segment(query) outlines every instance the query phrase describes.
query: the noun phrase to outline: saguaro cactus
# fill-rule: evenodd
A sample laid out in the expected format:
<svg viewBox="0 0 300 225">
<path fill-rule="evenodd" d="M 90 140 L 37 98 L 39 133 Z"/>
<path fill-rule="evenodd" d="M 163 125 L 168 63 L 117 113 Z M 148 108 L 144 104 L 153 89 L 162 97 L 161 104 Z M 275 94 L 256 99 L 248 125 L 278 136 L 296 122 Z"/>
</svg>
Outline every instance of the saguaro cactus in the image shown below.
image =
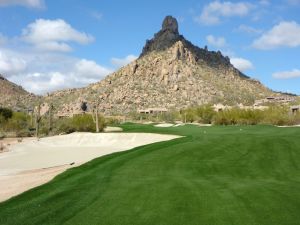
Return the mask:
<svg viewBox="0 0 300 225">
<path fill-rule="evenodd" d="M 48 110 L 49 114 L 49 132 L 52 131 L 53 125 L 53 111 L 54 107 L 52 103 L 50 103 L 49 108 L 49 112 Z"/>
<path fill-rule="evenodd" d="M 98 108 L 99 104 L 97 103 L 96 103 L 93 108 L 92 113 L 92 117 L 94 122 L 96 126 L 96 131 L 98 134 L 99 130 L 99 121 Z"/>
<path fill-rule="evenodd" d="M 35 135 L 38 139 L 39 135 L 39 131 L 41 119 L 41 117 L 40 113 L 41 107 L 40 102 L 36 108 L 35 113 L 35 123 L 36 127 L 35 132 L 36 130 L 36 135 Z"/>
</svg>

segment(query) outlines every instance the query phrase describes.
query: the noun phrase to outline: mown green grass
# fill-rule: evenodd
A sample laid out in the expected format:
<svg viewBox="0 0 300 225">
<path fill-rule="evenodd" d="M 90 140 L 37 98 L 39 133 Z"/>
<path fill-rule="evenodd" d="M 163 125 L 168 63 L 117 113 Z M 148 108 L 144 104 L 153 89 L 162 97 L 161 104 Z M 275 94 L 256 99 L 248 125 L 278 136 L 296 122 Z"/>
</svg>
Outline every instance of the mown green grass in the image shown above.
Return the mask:
<svg viewBox="0 0 300 225">
<path fill-rule="evenodd" d="M 96 159 L 80 167 L 71 169 L 55 178 L 52 182 L 36 188 L 0 204 L 0 224 L 45 225 L 63 224 L 74 225 L 214 225 L 296 225 L 300 224 L 300 128 L 279 128 L 268 126 L 250 126 L 206 127 L 188 126 L 173 128 L 155 128 L 152 126 L 127 124 L 122 127 L 128 132 L 151 132 L 183 135 L 183 138 L 144 146 L 125 152 L 117 153 Z"/>
</svg>

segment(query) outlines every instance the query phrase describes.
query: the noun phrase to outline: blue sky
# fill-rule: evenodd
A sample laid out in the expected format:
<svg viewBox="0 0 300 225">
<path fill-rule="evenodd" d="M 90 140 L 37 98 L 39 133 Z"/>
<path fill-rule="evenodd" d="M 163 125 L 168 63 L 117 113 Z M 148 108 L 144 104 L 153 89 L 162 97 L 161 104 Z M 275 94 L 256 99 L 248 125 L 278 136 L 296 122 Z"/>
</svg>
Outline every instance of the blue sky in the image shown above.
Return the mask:
<svg viewBox="0 0 300 225">
<path fill-rule="evenodd" d="M 154 0 L 150 1 L 134 0 L 123 1 L 69 0 L 0 0 L 0 73 L 12 81 L 24 86 L 28 91 L 40 94 L 64 88 L 79 87 L 95 82 L 133 60 L 139 55 L 146 40 L 152 38 L 154 33 L 160 29 L 163 18 L 167 15 L 172 15 L 178 19 L 180 33 L 197 46 L 202 47 L 207 45 L 210 50 L 221 50 L 224 55 L 228 55 L 234 65 L 249 76 L 259 80 L 273 90 L 290 92 L 300 94 L 300 0 L 292 0 L 224 1 L 168 0 L 162 1 Z"/>
</svg>

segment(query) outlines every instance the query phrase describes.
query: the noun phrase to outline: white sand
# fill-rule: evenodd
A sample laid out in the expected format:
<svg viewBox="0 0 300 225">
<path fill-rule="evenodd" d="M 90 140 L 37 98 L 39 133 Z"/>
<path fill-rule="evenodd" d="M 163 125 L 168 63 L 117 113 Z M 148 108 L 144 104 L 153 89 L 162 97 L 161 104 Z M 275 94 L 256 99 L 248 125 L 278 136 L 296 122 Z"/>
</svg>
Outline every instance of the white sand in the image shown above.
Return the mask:
<svg viewBox="0 0 300 225">
<path fill-rule="evenodd" d="M 124 130 L 120 127 L 112 127 L 108 126 L 104 128 L 104 132 L 121 132 Z"/>
<path fill-rule="evenodd" d="M 185 124 L 194 125 L 200 126 L 203 127 L 213 126 L 210 124 L 195 123 L 197 122 L 193 123 L 186 123 L 186 124 L 182 123 L 177 124 L 167 123 L 163 123 L 155 125 L 153 126 L 158 127 L 164 128 L 171 127 L 175 127 L 182 126 L 187 125 Z"/>
<path fill-rule="evenodd" d="M 164 128 L 169 127 L 173 127 L 174 125 L 175 124 L 167 123 L 163 123 L 161 124 L 153 125 L 156 127 L 160 127 Z"/>
<path fill-rule="evenodd" d="M 0 147 L 0 154 L 3 152 L 5 152 L 9 151 L 9 148 L 13 145 L 17 144 L 21 142 L 26 142 L 34 140 L 36 138 L 30 137 L 25 137 L 23 138 L 5 138 L 1 140 L 0 141 L 0 146 L 1 148 L 2 146 L 2 150 Z"/>
<path fill-rule="evenodd" d="M 83 163 L 100 156 L 116 152 L 127 150 L 139 146 L 161 141 L 171 140 L 180 136 L 172 135 L 149 134 L 143 133 L 102 133 L 98 134 L 94 133 L 73 133 L 73 134 L 50 137 L 40 139 L 39 141 L 35 140 L 28 142 L 15 145 L 11 147 L 11 151 L 0 154 L 0 174 L 10 174 L 26 170 L 30 170 L 46 168 L 64 165 L 72 163 Z"/>
<path fill-rule="evenodd" d="M 200 126 L 201 127 L 209 127 L 213 125 L 211 124 L 205 124 L 199 123 L 193 122 L 195 123 L 187 123 L 187 124 Z"/>
<path fill-rule="evenodd" d="M 177 124 L 175 125 L 174 126 L 174 127 L 185 126 L 185 124 Z"/>
<path fill-rule="evenodd" d="M 294 127 L 300 127 L 300 125 L 292 125 L 290 126 L 276 126 L 279 127 L 283 128 Z"/>
<path fill-rule="evenodd" d="M 74 133 L 72 134 L 43 138 L 38 141 L 34 140 L 24 143 L 20 143 L 12 146 L 9 152 L 0 153 L 0 201 L 2 201 L 31 188 L 42 184 L 52 179 L 54 176 L 68 168 L 71 163 L 78 165 L 86 162 L 98 157 L 116 152 L 128 150 L 142 145 L 179 138 L 181 136 L 171 135 L 150 134 L 142 133 L 102 133 L 98 134 L 88 133 Z M 14 188 L 10 191 L 12 185 Z M 25 177 L 24 173 L 28 175 Z"/>
<path fill-rule="evenodd" d="M 39 186 L 50 181 L 51 180 L 57 175 L 63 172 L 67 169 L 71 167 L 73 167 L 69 165 L 65 165 L 67 166 L 62 166 L 44 169 L 25 171 L 18 174 L 7 175 L 3 176 L 5 175 L 0 176 L 0 202 L 8 199 L 13 196 L 15 196 L 21 193 L 37 186 Z"/>
</svg>

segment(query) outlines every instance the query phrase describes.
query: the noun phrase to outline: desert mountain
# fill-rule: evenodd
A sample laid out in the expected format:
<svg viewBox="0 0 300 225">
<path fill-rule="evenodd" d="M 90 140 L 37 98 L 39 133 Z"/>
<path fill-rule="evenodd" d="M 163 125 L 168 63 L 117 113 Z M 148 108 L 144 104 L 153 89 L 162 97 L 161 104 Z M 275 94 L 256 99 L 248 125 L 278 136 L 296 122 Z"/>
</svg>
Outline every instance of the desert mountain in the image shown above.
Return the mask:
<svg viewBox="0 0 300 225">
<path fill-rule="evenodd" d="M 71 113 L 78 108 L 79 102 L 98 102 L 102 111 L 106 114 L 114 114 L 127 113 L 140 109 L 157 107 L 171 109 L 179 109 L 194 105 L 198 105 L 206 103 L 220 103 L 233 105 L 240 103 L 247 105 L 252 105 L 256 99 L 260 99 L 275 94 L 269 89 L 262 85 L 259 81 L 251 79 L 242 73 L 231 64 L 229 58 L 223 56 L 221 52 L 209 51 L 205 48 L 200 48 L 194 45 L 179 34 L 178 28 L 178 24 L 175 18 L 167 16 L 164 20 L 160 31 L 154 35 L 152 39 L 147 41 L 139 58 L 133 62 L 110 75 L 100 82 L 92 84 L 85 88 L 68 90 L 56 92 L 46 97 L 46 101 L 54 103 L 63 113 Z"/>
<path fill-rule="evenodd" d="M 168 15 L 164 20 L 161 29 L 151 40 L 147 40 L 141 54 L 138 59 L 98 82 L 84 88 L 63 90 L 49 94 L 40 100 L 44 102 L 52 103 L 58 112 L 64 115 L 70 115 L 81 110 L 83 104 L 89 108 L 93 104 L 98 103 L 102 112 L 109 115 L 129 113 L 139 109 L 154 108 L 181 109 L 186 107 L 208 103 L 220 103 L 234 105 L 241 103 L 245 105 L 252 105 L 254 101 L 272 95 L 277 95 L 258 81 L 250 78 L 242 73 L 231 64 L 228 57 L 224 57 L 220 51 L 208 51 L 207 47 L 203 48 L 197 47 L 180 35 L 176 19 Z M 0 106 L 9 107 L 15 109 L 32 109 L 38 98 L 21 87 L 9 81 L 0 75 Z"/>
<path fill-rule="evenodd" d="M 20 86 L 13 83 L 9 81 L 1 75 L 0 76 L 0 106 L 12 108 L 12 109 L 17 110 L 29 109 L 32 108 L 34 103 L 36 99 L 36 97 L 34 94 L 30 93 L 25 90 Z"/>
</svg>

